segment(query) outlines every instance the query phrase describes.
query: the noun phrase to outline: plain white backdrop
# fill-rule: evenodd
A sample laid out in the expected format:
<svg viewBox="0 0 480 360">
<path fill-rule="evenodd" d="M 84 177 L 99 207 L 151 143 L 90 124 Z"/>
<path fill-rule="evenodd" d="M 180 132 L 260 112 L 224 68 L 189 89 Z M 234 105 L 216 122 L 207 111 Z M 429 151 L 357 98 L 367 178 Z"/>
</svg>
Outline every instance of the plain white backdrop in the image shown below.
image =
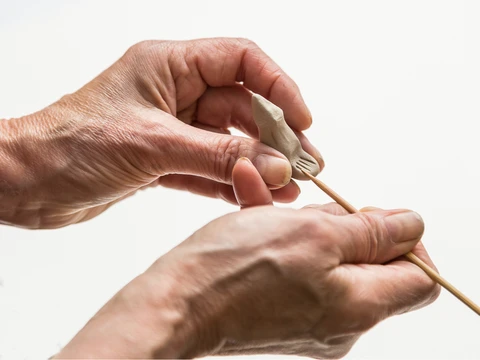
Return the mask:
<svg viewBox="0 0 480 360">
<path fill-rule="evenodd" d="M 218 36 L 238 36 L 253 39 L 291 75 L 300 87 L 314 117 L 314 124 L 307 134 L 325 156 L 326 166 L 321 178 L 358 207 L 373 205 L 386 208 L 408 207 L 420 212 L 426 223 L 425 243 L 442 274 L 474 300 L 480 303 L 480 228 L 480 143 L 478 139 L 480 132 L 480 1 L 354 1 L 81 1 L 0 1 L 0 118 L 16 117 L 39 110 L 67 93 L 73 92 L 114 62 L 134 43 L 148 39 L 187 39 Z M 48 357 L 58 351 L 114 293 L 159 257 L 212 219 L 236 209 L 219 201 L 159 188 L 142 192 L 87 223 L 53 231 L 29 231 L 0 226 L 0 359 L 35 359 Z M 479 359 L 480 324 L 476 315 L 445 291 L 431 307 L 385 321 L 360 339 L 346 359 Z M 302 194 L 293 207 L 329 201 L 312 183 L 301 183 Z"/>
</svg>

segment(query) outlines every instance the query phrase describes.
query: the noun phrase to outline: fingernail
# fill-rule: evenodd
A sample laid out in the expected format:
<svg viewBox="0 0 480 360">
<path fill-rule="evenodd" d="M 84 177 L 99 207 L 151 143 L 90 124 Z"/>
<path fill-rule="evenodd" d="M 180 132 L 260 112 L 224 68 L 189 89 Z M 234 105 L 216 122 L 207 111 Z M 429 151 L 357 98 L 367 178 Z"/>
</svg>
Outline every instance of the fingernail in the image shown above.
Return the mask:
<svg viewBox="0 0 480 360">
<path fill-rule="evenodd" d="M 251 164 L 250 158 L 249 160 L 247 157 L 240 157 L 238 160 L 238 162 L 243 161 L 247 162 L 247 163 Z"/>
<path fill-rule="evenodd" d="M 291 164 L 287 161 L 281 158 L 265 155 L 259 155 L 253 160 L 253 164 L 256 168 L 262 177 L 266 184 L 277 186 L 283 186 L 287 184 L 290 180 L 292 172 Z"/>
<path fill-rule="evenodd" d="M 400 210 L 385 217 L 384 220 L 390 236 L 393 242 L 399 243 L 413 240 L 418 239 L 421 237 L 424 231 L 424 224 L 423 220 L 419 214 L 415 212 L 411 211 Z"/>
</svg>

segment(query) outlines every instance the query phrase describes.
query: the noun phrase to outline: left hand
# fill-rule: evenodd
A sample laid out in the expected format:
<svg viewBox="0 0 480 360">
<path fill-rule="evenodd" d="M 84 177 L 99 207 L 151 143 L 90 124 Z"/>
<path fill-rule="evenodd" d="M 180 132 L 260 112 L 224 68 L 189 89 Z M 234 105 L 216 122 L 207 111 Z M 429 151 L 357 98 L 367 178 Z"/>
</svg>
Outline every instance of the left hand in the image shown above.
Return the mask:
<svg viewBox="0 0 480 360">
<path fill-rule="evenodd" d="M 242 39 L 217 38 L 188 41 L 149 41 L 136 44 L 116 63 L 78 91 L 67 96 L 40 112 L 29 116 L 0 123 L 0 222 L 30 228 L 54 228 L 87 220 L 99 214 L 116 202 L 146 186 L 161 185 L 236 202 L 231 183 L 231 173 L 236 160 L 241 157 L 249 158 L 270 188 L 275 201 L 291 202 L 299 195 L 299 187 L 290 181 L 291 167 L 282 154 L 256 140 L 258 135 L 251 111 L 251 90 L 262 95 L 283 108 L 287 122 L 297 133 L 305 150 L 313 155 L 323 168 L 323 161 L 320 155 L 300 132 L 311 125 L 311 116 L 296 84 L 253 42 Z M 230 136 L 228 127 L 235 127 L 252 138 Z"/>
</svg>

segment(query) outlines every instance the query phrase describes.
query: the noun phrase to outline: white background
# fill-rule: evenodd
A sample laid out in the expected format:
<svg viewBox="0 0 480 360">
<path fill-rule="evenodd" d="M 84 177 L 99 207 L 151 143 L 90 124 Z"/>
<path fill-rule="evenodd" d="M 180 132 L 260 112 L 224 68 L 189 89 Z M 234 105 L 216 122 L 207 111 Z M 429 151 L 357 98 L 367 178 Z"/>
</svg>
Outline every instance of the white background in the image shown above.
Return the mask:
<svg viewBox="0 0 480 360">
<path fill-rule="evenodd" d="M 386 208 L 409 207 L 422 214 L 426 223 L 425 243 L 442 274 L 470 297 L 480 303 L 480 264 L 477 260 L 480 249 L 479 131 L 480 111 L 480 2 L 476 1 L 184 1 L 83 1 L 75 4 L 64 1 L 0 1 L 0 118 L 20 116 L 40 109 L 67 93 L 75 91 L 120 57 L 129 46 L 144 39 L 186 39 L 215 36 L 241 36 L 254 40 L 297 81 L 314 117 L 314 124 L 307 134 L 323 153 L 327 166 L 321 178 L 357 206 L 373 205 Z M 115 292 L 159 257 L 207 222 L 235 208 L 222 202 L 164 189 L 151 189 L 127 200 L 88 223 L 53 231 L 29 231 L 0 226 L 0 359 L 48 357 L 64 345 Z M 387 320 L 362 337 L 347 359 L 480 359 L 478 316 L 444 291 L 438 301 L 426 309 Z M 326 197 L 310 183 L 301 183 L 303 193 L 293 207 L 328 201 Z"/>
</svg>

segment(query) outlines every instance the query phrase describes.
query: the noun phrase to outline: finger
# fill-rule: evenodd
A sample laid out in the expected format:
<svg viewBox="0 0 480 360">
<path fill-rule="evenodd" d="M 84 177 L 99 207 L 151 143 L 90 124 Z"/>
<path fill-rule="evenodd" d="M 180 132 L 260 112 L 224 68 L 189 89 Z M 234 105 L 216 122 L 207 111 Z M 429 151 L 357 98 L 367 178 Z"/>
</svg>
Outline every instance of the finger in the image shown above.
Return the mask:
<svg viewBox="0 0 480 360">
<path fill-rule="evenodd" d="M 226 128 L 233 127 L 253 138 L 258 139 L 258 129 L 253 119 L 252 107 L 251 103 L 252 93 L 239 83 L 228 87 L 208 88 L 198 101 L 196 117 L 197 121 L 214 127 L 222 127 Z"/>
<path fill-rule="evenodd" d="M 335 215 L 341 216 L 350 214 L 342 207 L 342 206 L 335 202 L 331 202 L 333 203 L 329 203 L 322 205 L 318 205 L 314 204 L 305 206 L 304 209 L 311 209 L 320 211 Z"/>
<path fill-rule="evenodd" d="M 242 209 L 254 206 L 267 205 L 271 205 L 273 201 L 271 193 L 258 172 L 248 158 L 240 158 L 235 165 L 233 169 L 232 180 L 234 192 L 238 203 Z"/>
<path fill-rule="evenodd" d="M 433 302 L 439 295 L 441 288 L 418 267 L 409 261 L 397 260 L 386 265 L 366 265 L 358 266 L 345 264 L 338 267 L 333 271 L 334 281 L 342 284 L 348 289 L 345 297 L 346 311 L 349 317 L 356 320 L 356 324 L 367 324 L 366 328 L 357 330 L 366 330 L 377 322 L 390 316 L 421 308 Z"/>
<path fill-rule="evenodd" d="M 300 131 L 308 128 L 312 124 L 311 115 L 296 84 L 284 71 L 253 42 L 241 39 L 220 38 L 199 40 L 184 43 L 184 58 L 191 63 L 189 68 L 197 68 L 204 81 L 211 87 L 231 86 L 238 82 L 243 82 L 244 86 L 250 90 L 261 95 L 271 101 L 284 110 L 286 121 L 293 128 Z"/>
<path fill-rule="evenodd" d="M 199 177 L 190 175 L 169 175 L 160 177 L 157 181 L 157 184 L 163 186 L 177 190 L 186 191 L 199 195 L 209 197 L 222 199 L 231 204 L 237 205 L 236 198 L 232 186 L 222 183 Z"/>
<path fill-rule="evenodd" d="M 336 218 L 339 239 L 336 243 L 338 247 L 341 262 L 346 263 L 384 263 L 389 261 L 410 251 L 419 242 L 424 230 L 424 224 L 422 219 L 417 213 L 406 210 L 392 210 L 388 211 L 381 211 L 363 212 Z"/>
<path fill-rule="evenodd" d="M 191 193 L 203 196 L 222 199 L 234 205 L 238 205 L 235 196 L 233 188 L 231 185 L 225 184 L 210 180 L 190 175 L 169 175 L 161 177 L 153 183 L 148 186 L 151 187 L 159 185 L 178 190 L 191 192 Z M 277 190 L 270 191 L 274 202 L 287 203 L 295 201 L 300 194 L 300 190 L 296 184 L 292 181 L 287 185 Z"/>
<path fill-rule="evenodd" d="M 290 183 L 283 187 L 279 189 L 275 190 L 271 190 L 272 195 L 273 199 L 274 202 L 283 203 L 290 203 L 296 200 L 300 194 L 301 192 L 300 188 L 294 180 L 291 180 Z"/>
<path fill-rule="evenodd" d="M 280 202 L 290 202 L 297 198 L 300 192 L 300 189 L 296 183 L 291 180 L 290 183 L 293 182 L 296 186 L 284 186 L 288 188 L 283 191 L 277 194 L 275 201 Z M 196 121 L 191 124 L 193 126 L 200 129 L 216 133 L 229 135 L 231 134 L 229 130 L 208 125 L 206 125 Z M 283 187 L 274 186 L 270 186 L 269 189 L 273 191 Z M 235 171 L 235 166 L 232 175 L 232 179 Z M 247 158 L 242 158 L 245 159 L 249 161 Z M 259 173 L 255 171 L 257 175 Z M 239 161 L 242 159 L 240 157 Z"/>
<path fill-rule="evenodd" d="M 430 289 L 430 296 L 420 297 L 416 303 L 417 304 L 411 304 L 408 310 L 399 309 L 398 313 L 405 312 L 405 311 L 417 309 L 429 304 L 438 298 L 441 291 L 441 287 L 434 281 L 422 270 L 416 265 L 408 260 L 404 257 L 401 257 L 388 264 L 388 266 L 399 266 L 411 268 L 418 273 L 420 269 L 423 274 L 420 281 L 422 281 L 425 285 L 424 289 L 428 291 L 428 286 Z M 438 270 L 436 266 L 429 255 L 422 242 L 420 242 L 415 245 L 415 247 L 410 251 L 423 261 L 431 268 L 438 273 Z M 406 294 L 405 298 L 408 296 Z M 409 304 L 405 304 L 405 306 Z"/>
<path fill-rule="evenodd" d="M 243 132 L 253 138 L 258 139 L 258 129 L 253 119 L 251 100 L 252 96 L 251 92 L 241 85 L 237 84 L 229 87 L 211 88 L 207 89 L 198 102 L 196 120 L 201 123 L 217 128 L 226 128 L 233 127 Z M 322 170 L 324 166 L 324 161 L 319 151 L 314 147 L 303 133 L 294 130 L 302 145 L 302 148 L 316 159 Z"/>
<path fill-rule="evenodd" d="M 429 255 L 422 242 L 418 242 L 415 246 L 412 251 L 415 255 L 423 261 L 434 270 L 438 273 L 438 270 Z M 404 261 L 406 258 L 401 257 Z"/>
<path fill-rule="evenodd" d="M 192 127 L 177 121 L 169 121 L 168 128 L 170 135 L 167 142 L 164 128 L 158 135 L 158 139 L 154 139 L 152 143 L 159 143 L 159 148 L 155 150 L 158 154 L 158 158 L 162 160 L 163 166 L 171 173 L 193 175 L 224 183 L 231 184 L 231 176 L 234 165 L 239 158 L 246 157 L 250 159 L 266 184 L 281 188 L 290 182 L 292 171 L 291 165 L 284 155 L 270 147 L 252 139 L 241 137 L 213 133 Z"/>
</svg>

